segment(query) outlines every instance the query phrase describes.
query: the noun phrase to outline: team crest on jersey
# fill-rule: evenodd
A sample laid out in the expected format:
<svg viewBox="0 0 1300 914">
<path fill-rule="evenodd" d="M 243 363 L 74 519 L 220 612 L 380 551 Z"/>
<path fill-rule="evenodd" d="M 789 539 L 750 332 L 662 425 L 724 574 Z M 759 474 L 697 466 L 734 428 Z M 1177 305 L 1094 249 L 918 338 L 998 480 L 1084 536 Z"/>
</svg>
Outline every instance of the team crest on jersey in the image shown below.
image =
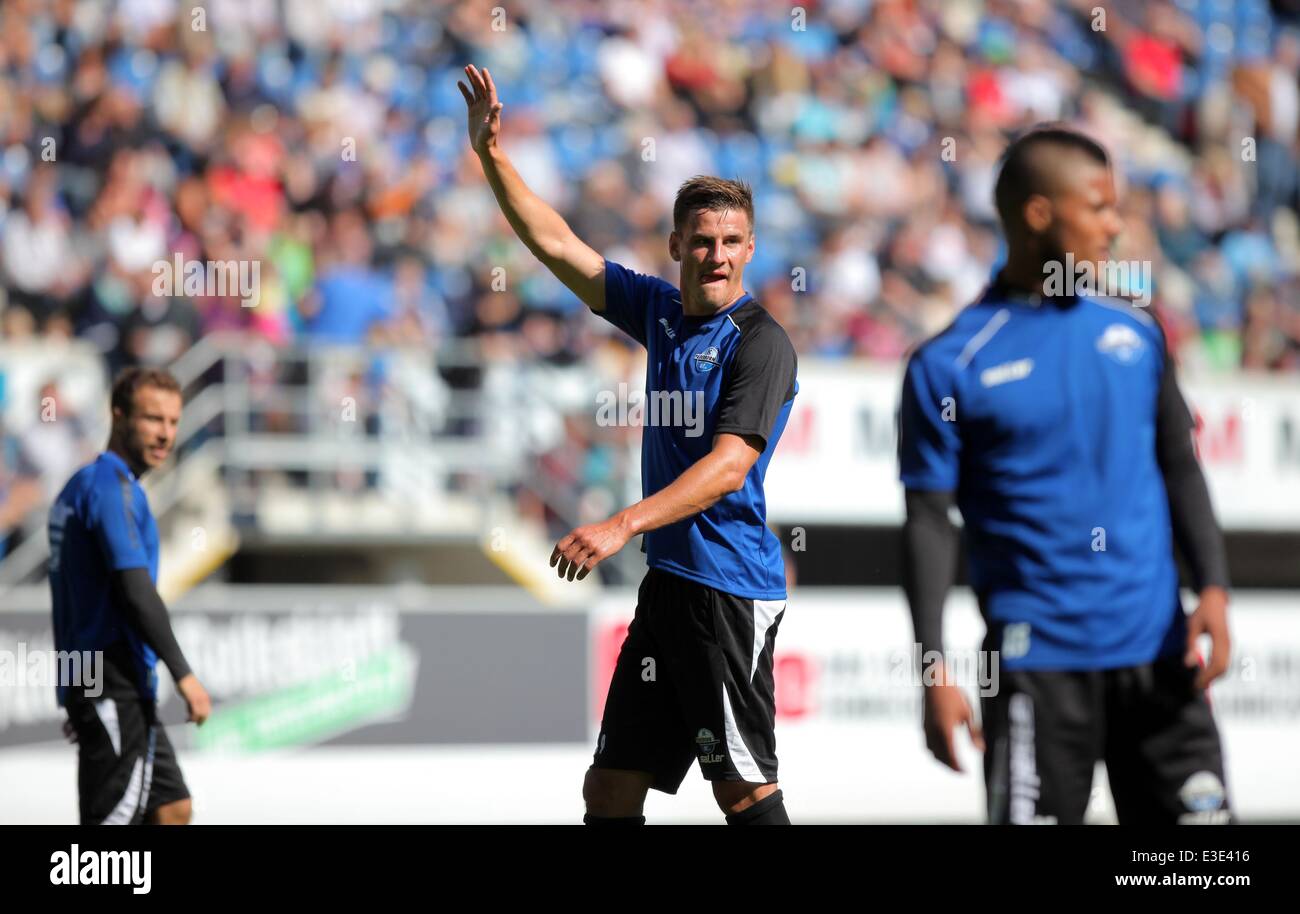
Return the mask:
<svg viewBox="0 0 1300 914">
<path fill-rule="evenodd" d="M 1108 326 L 1096 344 L 1098 351 L 1106 355 L 1121 364 L 1132 364 L 1140 359 L 1145 350 L 1145 344 L 1138 333 L 1128 324 L 1115 323 Z"/>
<path fill-rule="evenodd" d="M 717 347 L 709 347 L 694 356 L 696 368 L 701 371 L 710 371 L 714 367 L 719 364 L 719 353 Z"/>
</svg>

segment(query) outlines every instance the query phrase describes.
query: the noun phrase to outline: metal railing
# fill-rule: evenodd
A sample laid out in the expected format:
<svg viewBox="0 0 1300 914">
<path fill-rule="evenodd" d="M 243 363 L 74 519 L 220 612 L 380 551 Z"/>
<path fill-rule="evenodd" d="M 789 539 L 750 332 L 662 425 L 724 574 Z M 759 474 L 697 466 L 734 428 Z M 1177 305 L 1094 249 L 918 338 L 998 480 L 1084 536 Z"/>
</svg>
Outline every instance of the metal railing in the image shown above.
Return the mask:
<svg viewBox="0 0 1300 914">
<path fill-rule="evenodd" d="M 555 433 L 563 428 L 563 412 L 544 384 L 525 383 L 520 366 L 487 364 L 475 344 L 462 342 L 438 350 L 347 347 L 285 348 L 227 333 L 205 336 L 169 367 L 185 391 L 185 406 L 176 444 L 177 458 L 148 478 L 152 508 L 165 530 L 167 515 L 205 486 L 225 485 L 239 524 L 249 526 L 246 510 L 271 488 L 313 499 L 344 493 L 359 498 L 370 496 L 408 506 L 454 497 L 480 527 L 470 535 L 485 537 L 489 516 L 500 517 L 500 502 L 528 491 L 560 526 L 580 524 L 580 493 L 552 484 L 535 468 L 538 455 Z M 0 563 L 0 590 L 36 579 L 48 554 L 47 537 L 36 531 Z M 392 512 L 391 535 L 424 535 L 403 511 Z M 201 457 L 216 473 L 184 473 L 184 465 Z M 628 574 L 641 559 L 628 549 Z"/>
</svg>

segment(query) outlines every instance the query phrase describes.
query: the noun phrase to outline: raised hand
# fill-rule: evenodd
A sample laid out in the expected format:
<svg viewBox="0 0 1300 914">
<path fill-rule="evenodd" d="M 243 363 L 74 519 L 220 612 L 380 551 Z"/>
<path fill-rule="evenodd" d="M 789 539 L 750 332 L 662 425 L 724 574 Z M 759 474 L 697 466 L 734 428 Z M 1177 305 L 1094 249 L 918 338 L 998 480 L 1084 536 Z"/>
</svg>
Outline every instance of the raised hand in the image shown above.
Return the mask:
<svg viewBox="0 0 1300 914">
<path fill-rule="evenodd" d="M 468 110 L 468 127 L 471 146 L 478 155 L 483 156 L 496 145 L 500 129 L 500 112 L 504 105 L 498 100 L 496 88 L 489 72 L 485 67 L 481 72 L 471 64 L 464 68 L 470 86 L 458 80 L 457 85 L 466 101 Z"/>
</svg>

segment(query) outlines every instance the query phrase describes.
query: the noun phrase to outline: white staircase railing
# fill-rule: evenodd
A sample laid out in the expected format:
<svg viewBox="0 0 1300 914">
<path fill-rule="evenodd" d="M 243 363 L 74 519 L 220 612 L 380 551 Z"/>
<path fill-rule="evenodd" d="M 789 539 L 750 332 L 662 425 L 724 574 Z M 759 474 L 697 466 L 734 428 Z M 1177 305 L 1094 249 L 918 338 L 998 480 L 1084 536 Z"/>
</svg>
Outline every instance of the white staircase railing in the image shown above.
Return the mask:
<svg viewBox="0 0 1300 914">
<path fill-rule="evenodd" d="M 523 531 L 527 524 L 503 493 L 526 488 L 569 528 L 581 522 L 578 493 L 557 490 L 532 470 L 535 428 L 563 430 L 563 418 L 541 384 L 512 366 L 486 365 L 473 347 L 462 344 L 436 353 L 408 351 L 397 355 L 358 348 L 274 349 L 237 335 L 215 334 L 202 338 L 169 367 L 187 395 L 173 461 L 146 478 L 151 504 L 167 542 L 166 566 L 184 569 L 174 576 L 180 582 L 218 566 L 239 542 L 240 493 L 265 491 L 269 478 L 310 498 L 326 499 L 351 486 L 415 511 L 393 510 L 391 534 L 421 536 L 427 525 L 414 523 L 422 505 L 435 505 L 451 493 L 468 507 L 476 529 L 461 533 L 486 542 L 503 522 L 520 530 L 519 542 L 545 541 L 547 530 Z M 36 580 L 48 555 L 47 537 L 37 528 L 0 565 L 0 591 Z M 444 379 L 449 369 L 479 372 L 482 382 L 467 389 L 454 389 Z M 377 366 L 392 373 L 369 403 L 362 379 Z M 627 549 L 629 570 L 641 561 Z M 35 522 L 44 527 L 44 509 Z M 202 524 L 184 519 L 202 515 Z"/>
</svg>

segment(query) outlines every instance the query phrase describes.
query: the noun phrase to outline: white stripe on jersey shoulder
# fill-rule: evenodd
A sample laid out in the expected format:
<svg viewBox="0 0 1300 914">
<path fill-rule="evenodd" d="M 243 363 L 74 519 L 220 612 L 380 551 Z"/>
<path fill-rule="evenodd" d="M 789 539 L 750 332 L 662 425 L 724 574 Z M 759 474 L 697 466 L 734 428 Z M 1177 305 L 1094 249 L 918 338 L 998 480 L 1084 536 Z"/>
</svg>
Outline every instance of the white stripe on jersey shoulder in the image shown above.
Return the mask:
<svg viewBox="0 0 1300 914">
<path fill-rule="evenodd" d="M 1115 300 L 1108 298 L 1097 297 L 1089 299 L 1104 307 L 1129 314 L 1153 329 L 1156 325 L 1155 319 L 1141 309 L 1123 300 Z"/>
<path fill-rule="evenodd" d="M 741 331 L 738 325 L 734 320 L 731 314 L 729 312 L 726 316 L 727 318 L 736 329 L 737 331 Z"/>
<path fill-rule="evenodd" d="M 956 359 L 955 364 L 960 368 L 965 368 L 980 349 L 990 341 L 993 337 L 1010 319 L 1009 309 L 1003 308 L 997 311 L 977 334 L 971 338 Z"/>
</svg>

